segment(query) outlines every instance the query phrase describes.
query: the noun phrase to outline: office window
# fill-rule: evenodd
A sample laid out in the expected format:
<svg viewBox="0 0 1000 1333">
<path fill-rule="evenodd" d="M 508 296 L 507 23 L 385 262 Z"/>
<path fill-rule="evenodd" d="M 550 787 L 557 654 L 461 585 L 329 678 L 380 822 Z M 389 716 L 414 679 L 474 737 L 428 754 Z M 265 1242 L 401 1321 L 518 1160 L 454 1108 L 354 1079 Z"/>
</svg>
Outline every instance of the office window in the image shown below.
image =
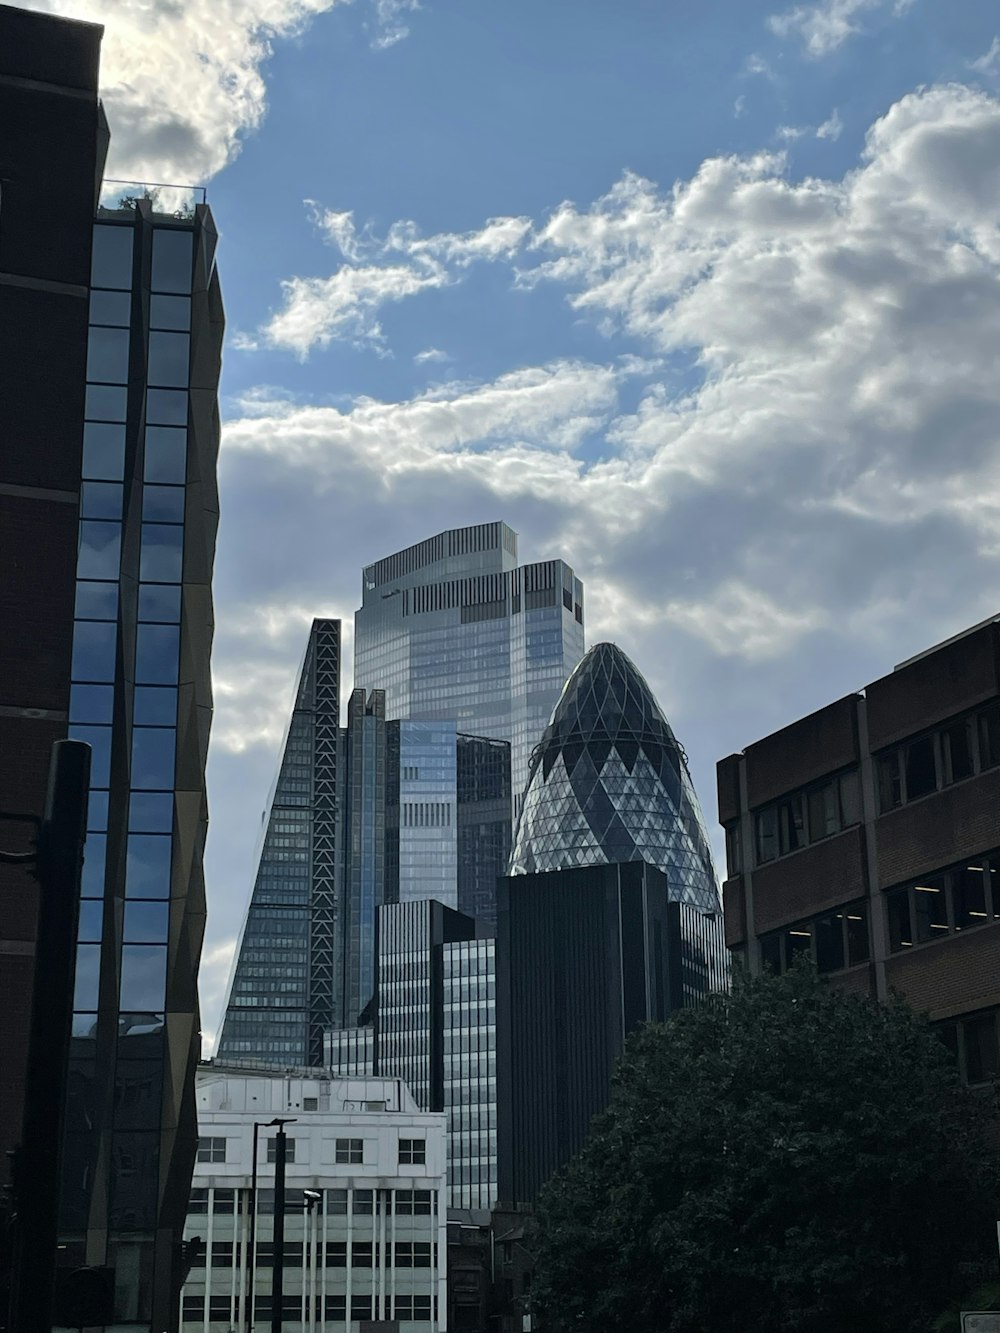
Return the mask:
<svg viewBox="0 0 1000 1333">
<path fill-rule="evenodd" d="M 397 1242 L 393 1251 L 393 1263 L 396 1268 L 430 1268 L 432 1259 L 430 1242 Z"/>
<path fill-rule="evenodd" d="M 756 812 L 754 816 L 757 865 L 761 865 L 838 833 L 860 822 L 860 790 L 857 770 L 850 771 L 790 794 L 779 801 Z M 739 863 L 739 827 L 734 825 L 727 832 L 727 857 L 731 875 Z"/>
<path fill-rule="evenodd" d="M 918 945 L 928 944 L 953 934 L 979 927 L 1000 916 L 1000 892 L 995 891 L 996 872 L 1000 869 L 1000 851 L 994 851 L 984 856 L 969 857 L 966 861 L 891 889 L 885 894 L 890 950 L 896 952 Z"/>
<path fill-rule="evenodd" d="M 275 1163 L 277 1160 L 277 1136 L 267 1139 L 266 1159 L 268 1163 Z M 296 1145 L 296 1141 L 292 1138 L 286 1136 L 285 1140 L 286 1146 L 286 1163 L 293 1163 L 296 1159 L 295 1153 Z"/>
<path fill-rule="evenodd" d="M 399 1165 L 424 1165 L 426 1161 L 426 1142 L 422 1139 L 401 1139 L 399 1141 Z"/>
<path fill-rule="evenodd" d="M 225 1137 L 200 1137 L 198 1141 L 197 1156 L 197 1161 L 207 1163 L 223 1163 L 227 1160 L 226 1153 L 227 1141 Z"/>
<path fill-rule="evenodd" d="M 337 1138 L 335 1146 L 335 1161 L 339 1164 L 363 1164 L 363 1140 L 358 1138 Z"/>
<path fill-rule="evenodd" d="M 821 973 L 832 972 L 869 961 L 869 945 L 866 901 L 859 900 L 832 911 L 763 936 L 760 941 L 762 963 L 775 972 L 781 973 L 790 968 L 798 954 L 805 953 L 812 958 Z"/>
</svg>

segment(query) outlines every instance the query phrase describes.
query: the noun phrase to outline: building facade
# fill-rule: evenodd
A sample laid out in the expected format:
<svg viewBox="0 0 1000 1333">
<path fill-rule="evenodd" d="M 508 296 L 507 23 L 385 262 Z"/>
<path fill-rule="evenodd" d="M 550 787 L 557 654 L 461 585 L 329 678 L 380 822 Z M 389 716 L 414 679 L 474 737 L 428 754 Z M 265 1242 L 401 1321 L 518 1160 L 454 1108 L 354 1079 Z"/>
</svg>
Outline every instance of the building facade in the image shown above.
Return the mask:
<svg viewBox="0 0 1000 1333">
<path fill-rule="evenodd" d="M 607 1105 L 614 1065 L 630 1032 L 646 1021 L 664 1021 L 670 1012 L 727 987 L 722 913 L 707 916 L 689 905 L 670 901 L 667 875 L 642 860 L 509 877 L 500 882 L 497 993 L 499 1198 L 505 1206 L 532 1206 L 541 1186 L 584 1145 L 592 1118 Z"/>
<path fill-rule="evenodd" d="M 517 799 L 526 782 L 529 755 L 540 737 L 565 681 L 584 652 L 584 589 L 570 567 L 559 559 L 521 566 L 517 564 L 517 534 L 501 522 L 449 530 L 365 567 L 362 605 L 355 615 L 355 686 L 385 691 L 388 719 L 454 720 L 462 733 L 510 741 L 512 791 Z"/>
<path fill-rule="evenodd" d="M 38 604 L 18 635 L 6 635 L 4 721 L 17 733 L 0 760 L 33 775 L 39 751 L 60 733 L 92 746 L 91 785 L 79 929 L 60 1212 L 61 1262 L 114 1267 L 116 1319 L 139 1332 L 177 1321 L 178 1250 L 195 1148 L 194 1069 L 200 1042 L 196 977 L 204 923 L 203 847 L 207 828 L 205 769 L 211 712 L 212 569 L 217 521 L 218 384 L 223 328 L 213 217 L 204 203 L 169 214 L 140 186 L 117 207 L 97 206 L 107 133 L 95 96 L 101 29 L 7 9 L 0 15 L 0 83 L 3 87 L 5 144 L 27 134 L 25 153 L 44 167 L 34 195 L 29 171 L 4 188 L 4 223 L 0 246 L 0 326 L 21 351 L 3 364 L 14 388 L 2 433 L 19 447 L 3 450 L 3 530 L 16 538 L 3 578 Z M 56 208 L 50 195 L 54 158 L 80 153 Z M 35 638 L 37 617 L 50 620 Z"/>
<path fill-rule="evenodd" d="M 929 1016 L 954 1051 L 965 1080 L 986 1083 L 1000 1071 L 1000 986 L 1000 666 L 1000 625 L 993 619 L 897 667 L 892 673 L 722 760 L 718 766 L 719 812 L 726 831 L 728 876 L 723 886 L 727 943 L 751 973 L 767 966 L 782 972 L 803 951 L 837 986 L 884 999 L 896 992 Z"/>
<path fill-rule="evenodd" d="M 236 1328 L 269 1326 L 273 1311 L 276 1120 L 286 1122 L 282 1326 L 286 1333 L 355 1333 L 372 1325 L 406 1333 L 442 1333 L 447 1328 L 444 1116 L 419 1111 L 402 1082 L 383 1078 L 333 1079 L 298 1070 L 279 1078 L 223 1066 L 208 1066 L 198 1073 L 199 1149 L 186 1232 L 205 1244 L 182 1292 L 182 1333 L 227 1333 Z M 256 1189 L 253 1169 L 255 1144 L 257 1153 Z"/>
</svg>

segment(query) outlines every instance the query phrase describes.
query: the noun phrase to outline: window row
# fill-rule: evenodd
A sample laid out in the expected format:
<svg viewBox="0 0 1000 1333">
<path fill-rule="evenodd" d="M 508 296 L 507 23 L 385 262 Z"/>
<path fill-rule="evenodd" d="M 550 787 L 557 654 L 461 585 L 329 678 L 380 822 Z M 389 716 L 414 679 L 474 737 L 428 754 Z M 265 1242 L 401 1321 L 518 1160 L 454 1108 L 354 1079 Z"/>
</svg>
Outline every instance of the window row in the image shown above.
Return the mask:
<svg viewBox="0 0 1000 1333">
<path fill-rule="evenodd" d="M 384 1208 L 398 1216 L 430 1216 L 432 1212 L 432 1190 L 382 1190 Z M 350 1193 L 350 1210 L 353 1215 L 370 1216 L 374 1214 L 374 1192 L 369 1189 L 357 1189 Z M 325 1193 L 326 1213 L 330 1215 L 348 1215 L 349 1191 L 345 1189 L 326 1189 Z M 219 1215 L 232 1215 L 236 1209 L 236 1190 L 215 1188 L 212 1211 Z M 191 1190 L 188 1212 L 194 1216 L 209 1213 L 209 1190 L 204 1187 L 196 1187 Z M 285 1190 L 285 1215 L 301 1215 L 304 1205 L 302 1188 Z M 272 1215 L 274 1208 L 274 1189 L 258 1188 L 256 1196 L 258 1215 Z"/>
<path fill-rule="evenodd" d="M 117 657 L 117 624 L 113 621 L 76 621 L 74 628 L 72 667 L 72 679 L 77 683 L 109 684 L 114 682 Z M 176 685 L 178 681 L 180 656 L 179 649 L 180 630 L 177 625 L 158 623 L 142 623 L 137 627 L 134 675 L 135 683 L 145 685 Z"/>
<path fill-rule="evenodd" d="M 1000 704 L 994 704 L 953 721 L 878 757 L 876 762 L 880 813 L 885 813 L 967 778 L 1000 765 Z"/>
<path fill-rule="evenodd" d="M 966 862 L 891 890 L 886 894 L 890 950 L 896 952 L 1000 919 L 1000 852 L 994 852 L 985 857 L 971 858 Z"/>
<path fill-rule="evenodd" d="M 770 806 L 756 812 L 754 816 L 756 859 L 758 865 L 766 863 L 833 835 L 861 821 L 859 776 L 855 769 L 823 782 L 791 794 Z M 730 874 L 739 873 L 735 865 L 729 867 Z"/>
<path fill-rule="evenodd" d="M 180 583 L 183 575 L 183 553 L 184 530 L 179 518 L 167 523 L 141 523 L 139 578 L 142 583 Z M 116 581 L 120 574 L 121 542 L 121 522 L 104 518 L 83 518 L 79 526 L 77 576 L 82 580 Z M 160 492 L 173 492 L 183 506 L 184 487 L 159 487 Z"/>
<path fill-rule="evenodd" d="M 820 972 L 832 972 L 868 961 L 870 955 L 866 901 L 859 900 L 833 911 L 762 936 L 760 941 L 762 962 L 777 973 L 785 973 L 799 955 L 805 954 L 811 958 Z"/>
<path fill-rule="evenodd" d="M 133 727 L 130 778 L 132 789 L 159 790 L 172 790 L 174 785 L 175 759 L 175 731 L 173 727 L 137 727 Z M 94 787 L 110 787 L 111 750 L 113 729 L 111 725 L 83 725 L 75 723 L 69 729 L 70 738 L 88 743 L 92 747 L 91 768 L 91 782 Z"/>
<path fill-rule="evenodd" d="M 158 425 L 148 423 L 144 435 L 143 479 L 146 484 L 183 485 L 186 480 L 187 462 L 186 413 L 182 420 Z M 85 424 L 82 475 L 87 481 L 104 482 L 122 482 L 124 475 L 125 445 L 125 426 L 117 421 L 89 421 Z M 124 414 L 119 420 L 124 423 Z"/>
<path fill-rule="evenodd" d="M 127 385 L 130 375 L 130 332 L 128 327 L 105 327 L 92 325 L 89 330 L 86 378 L 92 384 Z M 165 331 L 150 331 L 146 351 L 145 381 L 148 385 L 164 387 L 186 387 L 189 381 L 190 336 L 187 332 Z"/>
</svg>

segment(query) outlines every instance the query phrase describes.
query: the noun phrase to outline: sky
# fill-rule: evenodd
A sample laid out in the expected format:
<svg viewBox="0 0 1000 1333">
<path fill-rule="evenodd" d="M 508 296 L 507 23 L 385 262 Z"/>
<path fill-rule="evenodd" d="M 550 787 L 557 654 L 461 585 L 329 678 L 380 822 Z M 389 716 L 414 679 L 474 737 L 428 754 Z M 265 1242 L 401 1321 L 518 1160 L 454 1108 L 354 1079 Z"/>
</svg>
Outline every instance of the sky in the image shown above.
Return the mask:
<svg viewBox="0 0 1000 1333">
<path fill-rule="evenodd" d="M 222 385 L 221 518 L 216 564 L 215 719 L 209 766 L 208 923 L 202 973 L 203 1027 L 209 1054 L 253 877 L 260 826 L 311 618 L 344 617 L 346 694 L 361 565 L 445 528 L 503 518 L 520 533 L 522 560 L 564 557 L 586 583 L 588 643 L 615 639 L 645 673 L 687 752 L 708 825 L 716 826 L 715 762 L 1000 609 L 1000 24 L 994 0 L 826 0 L 786 6 L 777 0 L 145 0 L 45 0 L 28 6 L 105 23 L 101 87 L 112 131 L 110 177 L 205 185 L 221 236 L 218 258 L 228 322 Z"/>
</svg>

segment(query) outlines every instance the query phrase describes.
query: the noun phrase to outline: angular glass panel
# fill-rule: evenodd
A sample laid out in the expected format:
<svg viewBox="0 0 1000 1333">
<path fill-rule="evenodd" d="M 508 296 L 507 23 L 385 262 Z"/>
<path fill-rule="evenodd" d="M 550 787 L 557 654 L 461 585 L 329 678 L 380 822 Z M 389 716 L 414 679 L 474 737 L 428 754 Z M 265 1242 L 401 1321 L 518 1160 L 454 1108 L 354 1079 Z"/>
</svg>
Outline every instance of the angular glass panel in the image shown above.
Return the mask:
<svg viewBox="0 0 1000 1333">
<path fill-rule="evenodd" d="M 137 629 L 136 644 L 135 682 L 145 684 L 176 684 L 179 670 L 179 630 L 176 626 L 152 624 L 140 624 Z"/>
<path fill-rule="evenodd" d="M 151 427 L 146 428 L 145 440 L 144 478 L 146 482 L 157 482 L 183 484 L 186 478 L 187 464 L 187 430 L 168 427 Z"/>
<path fill-rule="evenodd" d="M 132 1232 L 152 1229 L 157 1223 L 159 1134 L 119 1131 L 113 1135 L 111 1153 L 111 1195 L 108 1221 L 112 1229 Z M 153 1242 L 128 1236 L 120 1239 L 110 1247 L 109 1261 L 114 1262 L 117 1329 L 135 1330 L 141 1319 L 148 1326 L 151 1310 Z"/>
<path fill-rule="evenodd" d="M 187 387 L 189 380 L 190 337 L 185 332 L 150 332 L 147 369 L 148 383 L 152 385 Z"/>
<path fill-rule="evenodd" d="M 87 381 L 114 384 L 126 384 L 129 377 L 129 329 L 102 327 L 91 327 L 88 336 Z"/>
<path fill-rule="evenodd" d="M 151 291 L 158 292 L 190 294 L 192 285 L 193 251 L 193 233 L 186 230 L 159 228 L 154 231 L 151 283 Z"/>
<path fill-rule="evenodd" d="M 167 942 L 169 919 L 169 902 L 130 901 L 125 905 L 124 930 L 123 940 L 129 943 L 151 943 L 162 944 Z"/>
<path fill-rule="evenodd" d="M 118 523 L 82 519 L 79 526 L 79 537 L 77 575 L 83 579 L 104 579 L 113 580 L 118 578 L 120 562 L 120 527 Z"/>
<path fill-rule="evenodd" d="M 85 416 L 88 421 L 107 422 L 125 422 L 127 413 L 127 389 L 123 387 L 95 384 L 88 384 L 86 388 L 85 401 Z"/>
<path fill-rule="evenodd" d="M 100 898 L 104 892 L 106 851 L 106 834 L 88 831 L 84 847 L 84 857 L 81 884 L 81 894 L 86 897 Z M 95 796 L 91 794 L 91 805 Z"/>
<path fill-rule="evenodd" d="M 109 325 L 128 328 L 131 318 L 131 292 L 92 290 L 90 298 L 90 325 Z"/>
<path fill-rule="evenodd" d="M 99 900 L 87 899 L 80 902 L 80 908 L 77 938 L 81 943 L 99 943 L 102 937 L 103 915 L 103 902 Z"/>
<path fill-rule="evenodd" d="M 84 481 L 81 491 L 81 515 L 87 518 L 119 520 L 122 515 L 123 487 L 120 483 L 93 481 Z"/>
<path fill-rule="evenodd" d="M 157 388 L 147 390 L 146 422 L 150 425 L 186 426 L 188 417 L 188 395 L 185 390 Z"/>
<path fill-rule="evenodd" d="M 77 947 L 74 986 L 74 1010 L 96 1010 L 98 1006 L 101 944 L 82 944 Z"/>
<path fill-rule="evenodd" d="M 78 619 L 114 620 L 117 616 L 118 594 L 118 582 L 91 582 L 79 581 L 76 586 L 76 605 L 75 614 Z"/>
<path fill-rule="evenodd" d="M 168 833 L 172 831 L 173 823 L 173 793 L 135 793 L 130 796 L 129 811 L 129 833 Z M 129 837 L 129 847 L 131 852 L 132 837 Z M 155 896 L 150 893 L 144 893 L 140 896 Z"/>
<path fill-rule="evenodd" d="M 136 789 L 173 790 L 174 782 L 175 750 L 175 731 L 171 728 L 134 727 L 133 732 L 131 786 Z"/>
<path fill-rule="evenodd" d="M 180 619 L 181 589 L 179 584 L 147 584 L 140 586 L 138 602 L 138 617 L 140 621 L 172 623 L 178 623 Z"/>
<path fill-rule="evenodd" d="M 112 720 L 114 699 L 114 691 L 112 685 L 73 685 L 71 689 L 69 718 L 70 722 L 85 722 L 110 724 Z"/>
<path fill-rule="evenodd" d="M 108 825 L 108 811 L 109 795 L 107 791 L 100 791 L 92 788 L 89 796 L 87 822 L 87 839 L 89 844 L 92 830 L 102 832 L 106 830 Z M 84 869 L 86 874 L 86 861 Z"/>
<path fill-rule="evenodd" d="M 144 1049 L 142 1037 L 119 1042 L 119 1060 L 116 1067 L 114 1124 L 116 1128 L 158 1129 L 160 1125 L 163 1065 L 161 1059 L 149 1058 L 152 1053 Z M 152 1039 L 158 1043 L 161 1039 L 157 1036 Z M 129 1048 L 136 1047 L 134 1055 Z"/>
<path fill-rule="evenodd" d="M 92 750 L 90 775 L 91 785 L 95 787 L 110 787 L 110 772 L 112 729 L 110 726 L 91 726 L 74 724 L 69 727 L 69 737 L 89 744 Z"/>
<path fill-rule="evenodd" d="M 164 899 L 170 897 L 170 878 L 172 839 L 168 836 L 137 834 L 131 833 L 127 842 L 126 892 L 127 898 L 153 898 Z"/>
<path fill-rule="evenodd" d="M 114 680 L 116 659 L 117 627 L 116 622 L 76 621 L 74 628 L 72 675 L 75 681 L 109 682 Z"/>
<path fill-rule="evenodd" d="M 97 1022 L 98 1016 L 96 1012 L 73 1012 L 71 1033 L 76 1047 L 78 1040 L 95 1040 L 97 1033 Z"/>
<path fill-rule="evenodd" d="M 130 290 L 132 282 L 133 226 L 101 224 L 94 227 L 92 255 L 91 286 Z"/>
<path fill-rule="evenodd" d="M 162 1010 L 164 1006 L 167 951 L 165 947 L 141 945 L 124 945 L 122 949 L 119 1006 L 122 1011 Z"/>
<path fill-rule="evenodd" d="M 87 422 L 84 427 L 83 464 L 82 473 L 85 478 L 121 479 L 124 473 L 125 431 L 124 426 L 101 422 Z"/>
<path fill-rule="evenodd" d="M 142 541 L 140 561 L 140 576 L 143 581 L 173 583 L 180 582 L 182 574 L 184 527 L 173 524 L 159 524 L 143 523 L 142 528 Z"/>
<path fill-rule="evenodd" d="M 183 486 L 167 486 L 146 484 L 143 491 L 143 519 L 152 522 L 182 523 L 184 519 L 186 493 Z"/>
<path fill-rule="evenodd" d="M 161 295 L 153 295 L 151 299 L 150 312 L 150 328 L 186 331 L 190 329 L 191 309 L 190 297 Z"/>
<path fill-rule="evenodd" d="M 176 722 L 177 702 L 177 689 L 169 687 L 137 687 L 134 694 L 134 720 L 137 725 L 152 726 L 174 726 Z"/>
</svg>

